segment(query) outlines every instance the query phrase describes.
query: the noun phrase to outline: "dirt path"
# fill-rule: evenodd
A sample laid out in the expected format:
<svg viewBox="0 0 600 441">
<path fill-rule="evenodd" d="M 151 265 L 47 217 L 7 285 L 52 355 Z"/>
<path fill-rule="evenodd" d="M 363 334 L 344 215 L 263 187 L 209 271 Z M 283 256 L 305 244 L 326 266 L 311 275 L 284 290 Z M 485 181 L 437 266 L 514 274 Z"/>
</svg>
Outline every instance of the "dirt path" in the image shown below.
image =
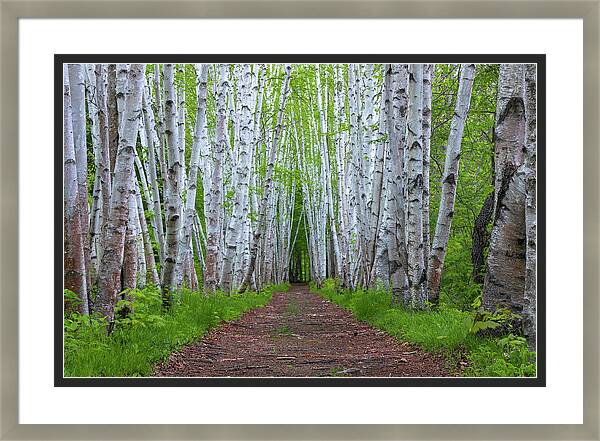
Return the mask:
<svg viewBox="0 0 600 441">
<path fill-rule="evenodd" d="M 435 376 L 448 376 L 442 359 L 417 349 L 386 334 L 354 318 L 351 313 L 309 291 L 307 285 L 292 285 L 288 293 L 275 293 L 269 305 L 246 313 L 239 320 L 225 324 L 209 333 L 199 342 L 172 354 L 167 362 L 157 366 L 155 376 L 203 377 L 228 376 L 261 377 L 364 376 L 370 377 Z"/>
</svg>

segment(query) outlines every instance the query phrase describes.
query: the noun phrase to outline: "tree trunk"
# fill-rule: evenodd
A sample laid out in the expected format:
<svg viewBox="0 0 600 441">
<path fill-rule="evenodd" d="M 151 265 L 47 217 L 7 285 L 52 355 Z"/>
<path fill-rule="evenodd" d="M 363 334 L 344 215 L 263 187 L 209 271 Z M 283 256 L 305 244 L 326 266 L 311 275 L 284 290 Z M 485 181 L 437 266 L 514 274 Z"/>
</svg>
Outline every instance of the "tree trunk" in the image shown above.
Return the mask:
<svg viewBox="0 0 600 441">
<path fill-rule="evenodd" d="M 520 312 L 522 308 L 525 285 L 526 245 L 525 218 L 525 172 L 522 168 L 526 125 L 524 101 L 524 66 L 518 64 L 504 65 L 500 66 L 500 73 L 494 138 L 495 142 L 495 197 L 494 224 L 491 237 L 488 261 L 488 269 L 485 280 L 482 304 L 487 310 L 493 310 L 498 307 L 509 307 L 515 311 Z"/>
<path fill-rule="evenodd" d="M 156 166 L 156 151 L 160 151 L 160 147 L 156 144 L 160 143 L 156 136 L 153 112 L 150 103 L 151 92 L 149 86 L 146 85 L 142 103 L 146 134 L 148 142 L 148 177 L 150 181 L 152 196 L 152 208 L 154 215 L 152 219 L 154 234 L 159 250 L 159 260 L 162 269 L 164 266 L 165 247 L 164 240 L 164 233 L 163 218 Z"/>
<path fill-rule="evenodd" d="M 174 64 L 164 64 L 165 106 L 165 143 L 168 149 L 167 196 L 165 205 L 166 217 L 166 237 L 164 267 L 162 273 L 162 297 L 163 307 L 169 308 L 172 302 L 173 293 L 176 288 L 176 275 L 179 241 L 182 219 L 182 189 L 180 185 L 182 181 L 183 162 L 186 158 L 181 158 L 178 141 L 177 116 L 174 77 Z"/>
<path fill-rule="evenodd" d="M 85 89 L 85 66 L 82 64 L 69 64 L 69 84 L 71 96 L 73 138 L 75 153 L 75 160 L 77 169 L 78 197 L 78 201 L 81 230 L 81 242 L 83 246 L 86 276 L 87 292 L 91 291 L 90 266 L 89 227 L 89 216 L 88 193 L 87 170 L 86 109 L 85 102 L 86 98 Z"/>
<path fill-rule="evenodd" d="M 423 110 L 423 233 L 424 253 L 423 258 L 425 267 L 429 267 L 431 249 L 430 230 L 430 157 L 432 106 L 432 84 L 435 68 L 435 64 L 426 64 L 424 68 L 424 78 L 423 83 L 424 87 Z M 429 276 L 425 283 L 427 287 L 429 284 Z"/>
<path fill-rule="evenodd" d="M 110 202 L 112 191 L 111 161 L 110 150 L 111 146 L 110 139 L 110 123 L 108 111 L 107 76 L 107 70 L 105 66 L 101 64 L 96 64 L 95 70 L 96 76 L 96 90 L 99 112 L 100 138 L 100 149 L 98 162 L 99 167 L 95 172 L 100 174 L 100 184 L 102 200 L 101 202 L 102 212 L 102 222 L 100 230 L 101 235 L 99 243 L 100 249 L 98 255 L 99 260 L 101 262 L 104 238 L 107 223 L 110 217 Z"/>
<path fill-rule="evenodd" d="M 448 242 L 450 235 L 455 202 L 459 170 L 459 162 L 463 132 L 469 111 L 475 68 L 475 64 L 463 64 L 455 110 L 451 125 L 446 152 L 446 158 L 442 183 L 440 205 L 429 265 L 429 301 L 434 304 L 439 303 L 440 288 L 443 269 Z"/>
<path fill-rule="evenodd" d="M 111 178 L 114 172 L 115 164 L 119 142 L 119 116 L 117 104 L 117 68 L 115 64 L 108 64 L 107 81 L 107 103 L 108 135 L 110 162 L 110 168 Z"/>
<path fill-rule="evenodd" d="M 128 74 L 128 88 L 125 98 L 123 127 L 115 164 L 115 169 L 110 208 L 110 213 L 103 240 L 104 244 L 98 283 L 98 293 L 95 305 L 96 311 L 106 318 L 109 324 L 108 331 L 110 333 L 114 319 L 114 307 L 121 284 L 121 269 L 123 264 L 125 235 L 128 217 L 129 199 L 135 178 L 134 167 L 135 144 L 137 137 L 142 100 L 142 93 L 144 77 L 144 64 L 132 64 Z"/>
<path fill-rule="evenodd" d="M 254 143 L 253 128 L 254 123 L 253 119 L 252 104 L 257 97 L 253 88 L 253 75 L 250 65 L 244 64 L 238 80 L 238 99 L 240 103 L 240 112 L 238 116 L 239 134 L 239 144 L 237 148 L 238 156 L 233 178 L 235 182 L 233 208 L 233 212 L 227 227 L 225 238 L 225 254 L 223 262 L 223 271 L 221 281 L 221 289 L 227 293 L 236 287 L 232 286 L 235 264 L 237 260 L 238 243 L 242 240 L 243 228 L 248 202 L 250 170 L 250 166 Z"/>
<path fill-rule="evenodd" d="M 406 302 L 408 298 L 408 256 L 406 246 L 405 200 L 404 196 L 406 184 L 404 159 L 406 148 L 406 137 L 408 102 L 408 65 L 404 64 L 398 65 L 391 65 L 392 73 L 392 108 L 388 113 L 388 128 L 390 140 L 390 158 L 388 168 L 388 191 L 387 202 L 390 212 L 390 222 L 388 227 L 390 236 L 390 242 L 388 248 L 388 254 L 390 273 L 390 279 L 392 287 L 392 303 Z"/>
<path fill-rule="evenodd" d="M 407 152 L 407 179 L 408 193 L 407 234 L 408 268 L 409 282 L 409 299 L 406 299 L 409 307 L 419 309 L 425 306 L 426 295 L 424 282 L 426 277 L 423 259 L 423 151 L 422 143 L 423 139 L 422 129 L 423 81 L 423 64 L 412 64 L 409 79 L 409 100 L 408 123 Z"/>
<path fill-rule="evenodd" d="M 537 115 L 536 97 L 537 87 L 536 65 L 528 64 L 525 68 L 525 87 L 526 99 L 525 106 L 527 123 L 526 130 L 526 202 L 525 213 L 526 235 L 526 263 L 525 286 L 523 308 L 523 317 L 524 333 L 527 339 L 530 351 L 536 351 L 536 332 L 537 328 L 536 324 L 537 262 L 537 224 L 536 183 Z"/>
<path fill-rule="evenodd" d="M 224 151 L 226 147 L 226 100 L 228 84 L 227 81 L 227 65 L 223 64 L 219 66 L 219 80 L 217 101 L 216 105 L 217 111 L 216 141 L 212 167 L 210 186 L 210 199 L 208 209 L 205 215 L 207 230 L 206 257 L 205 261 L 206 265 L 206 270 L 204 274 L 204 285 L 206 293 L 211 293 L 216 290 L 218 282 L 218 260 L 220 259 L 219 250 L 220 248 L 219 243 L 222 232 L 222 220 L 223 184 L 222 180 Z"/>
<path fill-rule="evenodd" d="M 82 232 L 80 211 L 81 207 L 78 192 L 78 177 L 75 147 L 74 143 L 70 84 L 69 79 L 69 69 L 64 64 L 63 73 L 63 118 L 64 178 L 64 288 L 71 291 L 79 296 L 79 305 L 68 301 L 64 304 L 67 311 L 75 310 L 84 314 L 88 314 L 88 298 L 84 254 L 84 248 Z"/>
<path fill-rule="evenodd" d="M 485 268 L 485 252 L 489 245 L 490 235 L 487 228 L 492 219 L 494 204 L 494 191 L 487 196 L 479 213 L 475 220 L 474 227 L 472 233 L 472 245 L 471 256 L 473 268 L 472 276 L 475 282 L 479 284 L 484 284 Z"/>
</svg>

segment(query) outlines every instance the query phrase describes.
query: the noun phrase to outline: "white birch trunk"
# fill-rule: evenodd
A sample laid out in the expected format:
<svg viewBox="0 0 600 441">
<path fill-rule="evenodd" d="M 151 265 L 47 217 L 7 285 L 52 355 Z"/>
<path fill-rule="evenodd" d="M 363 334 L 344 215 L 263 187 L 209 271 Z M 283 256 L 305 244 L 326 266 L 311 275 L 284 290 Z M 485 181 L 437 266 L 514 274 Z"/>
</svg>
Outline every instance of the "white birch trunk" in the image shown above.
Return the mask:
<svg viewBox="0 0 600 441">
<path fill-rule="evenodd" d="M 482 304 L 488 310 L 494 310 L 498 307 L 508 307 L 516 311 L 521 312 L 525 287 L 526 245 L 525 218 L 525 172 L 521 167 L 524 159 L 526 124 L 524 96 L 524 65 L 515 64 L 507 65 L 502 64 L 500 68 L 495 131 L 495 199 L 494 220 L 488 255 L 488 270 L 485 278 Z"/>
<path fill-rule="evenodd" d="M 176 279 L 179 239 L 181 231 L 182 215 L 182 196 L 183 188 L 181 188 L 184 158 L 180 158 L 177 124 L 174 78 L 174 64 L 164 64 L 165 106 L 165 143 L 168 149 L 167 196 L 165 204 L 166 218 L 166 237 L 164 267 L 162 271 L 162 291 L 163 307 L 170 307 L 174 291 L 176 287 Z"/>
<path fill-rule="evenodd" d="M 152 208 L 154 215 L 152 220 L 155 240 L 158 244 L 159 250 L 159 261 L 162 269 L 164 266 L 165 248 L 163 218 L 156 166 L 156 157 L 155 152 L 159 150 L 156 137 L 153 113 L 150 103 L 151 92 L 148 85 L 144 88 L 143 105 L 144 124 L 148 141 L 148 176 L 150 183 L 152 195 Z"/>
<path fill-rule="evenodd" d="M 124 123 L 116 159 L 109 217 L 104 237 L 104 249 L 100 268 L 98 284 L 98 293 L 94 309 L 109 321 L 109 333 L 112 328 L 114 306 L 121 287 L 120 276 L 124 254 L 124 245 L 129 205 L 129 199 L 135 177 L 134 170 L 134 152 L 141 112 L 144 75 L 144 64 L 132 64 L 128 74 L 128 91 L 125 97 L 124 115 L 123 119 Z"/>
<path fill-rule="evenodd" d="M 524 333 L 527 339 L 530 351 L 537 351 L 537 318 L 536 314 L 537 308 L 536 300 L 537 296 L 537 199 L 537 180 L 536 176 L 537 160 L 537 73 L 535 64 L 528 64 L 525 68 L 525 94 L 526 98 L 525 105 L 527 126 L 526 127 L 526 200 L 525 214 L 526 234 L 526 266 L 524 300 L 523 304 L 524 328 Z"/>
<path fill-rule="evenodd" d="M 430 170 L 431 142 L 432 100 L 432 85 L 435 68 L 435 64 L 426 64 L 424 68 L 424 75 L 423 122 L 423 195 L 423 225 L 424 263 L 426 270 L 429 265 L 431 248 L 430 231 Z M 425 283 L 428 287 L 429 273 L 428 279 Z"/>
<path fill-rule="evenodd" d="M 224 153 L 226 146 L 226 100 L 228 84 L 227 79 L 227 65 L 219 65 L 219 80 L 217 102 L 217 116 L 216 139 L 212 168 L 210 186 L 210 199 L 208 209 L 205 214 L 207 229 L 206 258 L 206 270 L 204 276 L 204 285 L 206 293 L 212 293 L 217 289 L 219 271 L 218 266 L 220 258 L 220 239 L 222 235 L 222 209 L 223 195 L 222 168 Z"/>
<path fill-rule="evenodd" d="M 85 101 L 86 100 L 85 87 L 85 66 L 82 64 L 69 64 L 69 85 L 71 93 L 73 140 L 75 151 L 75 158 L 77 171 L 78 199 L 77 203 L 79 207 L 78 211 L 80 217 L 81 239 L 84 255 L 84 269 L 86 276 L 87 291 L 91 291 L 91 283 L 89 267 L 90 263 L 89 232 L 89 216 L 87 170 L 86 112 Z"/>
<path fill-rule="evenodd" d="M 422 128 L 423 83 L 423 64 L 412 64 L 409 79 L 409 98 L 407 149 L 407 166 L 408 176 L 407 181 L 408 191 L 407 236 L 409 291 L 410 298 L 408 304 L 412 308 L 419 309 L 425 307 L 426 293 L 424 284 L 425 278 L 425 270 L 423 260 L 423 152 L 422 143 L 423 139 Z"/>
<path fill-rule="evenodd" d="M 247 214 L 251 156 L 254 150 L 253 127 L 254 123 L 253 119 L 252 104 L 256 99 L 255 90 L 253 86 L 253 76 L 250 65 L 244 64 L 241 69 L 238 89 L 240 106 L 240 112 L 237 116 L 237 122 L 239 135 L 238 156 L 234 178 L 235 185 L 233 191 L 235 191 L 232 215 L 226 231 L 225 242 L 225 254 L 223 270 L 221 281 L 221 289 L 227 293 L 236 288 L 232 284 L 235 266 L 237 260 L 238 245 L 242 238 L 244 221 Z"/>
<path fill-rule="evenodd" d="M 469 110 L 475 69 L 475 64 L 462 64 L 461 69 L 461 74 L 456 103 L 446 150 L 446 157 L 442 185 L 440 204 L 429 264 L 429 301 L 435 304 L 439 302 L 440 287 L 446 252 L 452 224 L 458 179 L 462 137 Z"/>
<path fill-rule="evenodd" d="M 406 189 L 405 160 L 408 101 L 408 64 L 391 65 L 392 73 L 392 88 L 394 92 L 392 100 L 392 111 L 388 113 L 388 130 L 390 130 L 390 159 L 388 189 L 388 202 L 391 212 L 391 220 L 390 229 L 392 236 L 388 249 L 388 254 L 390 269 L 390 276 L 392 288 L 392 303 L 404 302 L 409 305 L 408 278 L 408 256 L 406 238 L 405 187 Z"/>
<path fill-rule="evenodd" d="M 63 65 L 63 153 L 64 167 L 63 172 L 64 212 L 64 287 L 78 295 L 81 301 L 80 305 L 67 304 L 68 309 L 77 310 L 84 314 L 88 314 L 88 296 L 85 265 L 84 250 L 80 211 L 81 207 L 78 192 L 78 175 L 73 130 L 71 95 L 69 80 L 69 72 L 67 65 Z"/>
</svg>

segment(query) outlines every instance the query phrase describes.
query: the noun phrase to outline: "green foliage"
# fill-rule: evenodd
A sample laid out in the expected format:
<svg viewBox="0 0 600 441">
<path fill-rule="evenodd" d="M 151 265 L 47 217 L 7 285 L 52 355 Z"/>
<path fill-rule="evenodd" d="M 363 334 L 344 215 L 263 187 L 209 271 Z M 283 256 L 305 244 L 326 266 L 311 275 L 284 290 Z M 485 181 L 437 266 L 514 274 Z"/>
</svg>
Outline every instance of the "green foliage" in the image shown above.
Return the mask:
<svg viewBox="0 0 600 441">
<path fill-rule="evenodd" d="M 447 359 L 449 364 L 456 366 L 456 361 L 466 357 L 467 368 L 461 374 L 467 376 L 535 376 L 536 371 L 534 354 L 528 352 L 525 340 L 512 334 L 501 339 L 474 335 L 472 329 L 478 317 L 475 312 L 462 310 L 442 304 L 435 310 L 415 311 L 392 306 L 390 300 L 390 294 L 384 290 L 339 290 L 334 280 L 328 279 L 323 282 L 321 290 L 312 285 L 311 290 L 318 293 L 325 298 L 351 311 L 356 317 L 397 338 L 417 345 L 425 350 L 443 354 Z M 514 319 L 514 314 L 508 315 L 503 310 L 494 318 L 503 322 Z"/>
<path fill-rule="evenodd" d="M 449 239 L 442 280 L 440 294 L 440 299 L 441 303 L 447 306 L 465 311 L 472 309 L 473 301 L 482 294 L 482 286 L 476 283 L 472 278 L 471 243 L 471 239 L 470 235 L 455 235 Z"/>
<path fill-rule="evenodd" d="M 77 306 L 81 304 L 82 303 L 81 299 L 78 294 L 68 289 L 64 289 L 63 293 L 64 299 L 64 303 L 67 303 L 73 306 Z"/>
<path fill-rule="evenodd" d="M 489 339 L 485 340 L 471 351 L 468 357 L 469 365 L 465 370 L 463 374 L 467 376 L 510 377 L 532 377 L 536 375 L 535 353 L 528 351 L 526 340 L 522 337 L 517 337 L 511 334 L 499 340 Z"/>
<path fill-rule="evenodd" d="M 474 314 L 473 324 L 470 330 L 472 334 L 484 333 L 488 331 L 500 328 L 508 329 L 512 329 L 514 321 L 522 319 L 520 315 L 513 313 L 509 308 L 499 308 L 493 312 L 487 311 L 481 307 L 481 299 L 479 296 L 475 301 L 473 305 L 477 309 Z"/>
<path fill-rule="evenodd" d="M 151 376 L 153 366 L 158 362 L 167 358 L 170 353 L 185 345 L 198 340 L 210 329 L 225 321 L 236 320 L 244 312 L 254 308 L 264 306 L 270 299 L 273 292 L 287 290 L 287 285 L 270 286 L 258 293 L 247 292 L 242 295 L 226 295 L 222 293 L 206 296 L 199 292 L 184 290 L 176 294 L 171 310 L 164 312 L 161 307 L 160 289 L 154 287 L 127 292 L 130 300 L 121 300 L 116 309 L 126 308 L 133 311 L 126 316 L 118 318 L 111 336 L 107 336 L 105 319 L 96 316 L 85 316 L 75 313 L 70 314 L 64 318 L 64 366 L 65 376 L 71 377 L 122 376 Z"/>
</svg>

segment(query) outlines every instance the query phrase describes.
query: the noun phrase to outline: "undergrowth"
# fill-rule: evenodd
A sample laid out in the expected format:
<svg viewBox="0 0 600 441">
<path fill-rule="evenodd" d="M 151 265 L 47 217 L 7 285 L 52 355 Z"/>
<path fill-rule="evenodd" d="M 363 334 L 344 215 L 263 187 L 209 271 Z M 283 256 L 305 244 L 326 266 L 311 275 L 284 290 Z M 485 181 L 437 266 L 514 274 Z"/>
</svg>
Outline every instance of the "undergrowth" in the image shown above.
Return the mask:
<svg viewBox="0 0 600 441">
<path fill-rule="evenodd" d="M 64 376 L 69 377 L 100 377 L 145 376 L 151 375 L 153 367 L 156 363 L 168 358 L 169 354 L 185 345 L 198 340 L 210 329 L 225 321 L 235 320 L 248 310 L 266 305 L 274 292 L 287 291 L 288 285 L 269 286 L 259 292 L 247 292 L 242 295 L 226 295 L 219 292 L 206 297 L 201 293 L 183 289 L 175 297 L 172 308 L 168 311 L 162 311 L 160 289 L 151 286 L 141 290 L 135 290 L 128 292 L 132 302 L 120 301 L 117 308 L 130 308 L 133 312 L 126 317 L 117 319 L 114 329 L 110 336 L 106 336 L 106 322 L 98 316 L 85 316 L 75 313 L 66 316 L 64 320 Z"/>
<path fill-rule="evenodd" d="M 384 290 L 344 290 L 337 288 L 334 280 L 326 280 L 320 289 L 311 286 L 312 291 L 317 292 L 325 298 L 351 311 L 358 319 L 366 322 L 401 340 L 415 344 L 427 351 L 444 354 L 450 371 L 457 370 L 461 360 L 467 364 L 460 372 L 462 376 L 485 377 L 517 377 L 536 376 L 535 353 L 529 352 L 524 338 L 511 333 L 500 338 L 496 337 L 476 335 L 475 331 L 480 327 L 477 311 L 460 309 L 442 303 L 438 308 L 421 311 L 413 311 L 400 307 L 391 306 L 390 294 Z"/>
</svg>

